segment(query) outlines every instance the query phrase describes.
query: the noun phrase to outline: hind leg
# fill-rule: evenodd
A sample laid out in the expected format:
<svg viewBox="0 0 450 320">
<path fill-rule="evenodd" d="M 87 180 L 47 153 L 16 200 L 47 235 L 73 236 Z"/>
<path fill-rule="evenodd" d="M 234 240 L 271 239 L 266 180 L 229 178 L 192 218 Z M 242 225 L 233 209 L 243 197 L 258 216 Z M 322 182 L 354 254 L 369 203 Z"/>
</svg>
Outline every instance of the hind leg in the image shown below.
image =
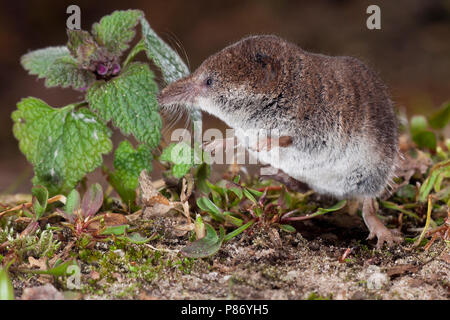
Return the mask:
<svg viewBox="0 0 450 320">
<path fill-rule="evenodd" d="M 389 246 L 396 242 L 400 242 L 403 240 L 398 230 L 392 230 L 388 229 L 376 215 L 377 209 L 376 202 L 374 198 L 365 198 L 363 201 L 363 218 L 366 225 L 369 230 L 369 235 L 367 239 L 372 239 L 376 237 L 378 238 L 377 246 L 379 250 L 383 245 L 385 241 Z"/>
</svg>

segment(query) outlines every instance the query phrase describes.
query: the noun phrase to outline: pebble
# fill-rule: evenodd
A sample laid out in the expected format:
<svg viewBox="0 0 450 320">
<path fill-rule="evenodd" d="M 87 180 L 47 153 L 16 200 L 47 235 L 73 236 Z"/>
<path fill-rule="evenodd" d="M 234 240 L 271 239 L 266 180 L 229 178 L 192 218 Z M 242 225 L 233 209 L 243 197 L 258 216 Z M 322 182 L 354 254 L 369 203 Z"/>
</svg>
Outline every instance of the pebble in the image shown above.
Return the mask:
<svg viewBox="0 0 450 320">
<path fill-rule="evenodd" d="M 369 289 L 373 289 L 378 290 L 389 283 L 389 278 L 386 273 L 381 272 L 381 270 L 378 266 L 372 265 L 371 265 L 367 268 L 366 272 L 368 275 L 366 282 L 367 280 L 367 288 Z"/>
</svg>

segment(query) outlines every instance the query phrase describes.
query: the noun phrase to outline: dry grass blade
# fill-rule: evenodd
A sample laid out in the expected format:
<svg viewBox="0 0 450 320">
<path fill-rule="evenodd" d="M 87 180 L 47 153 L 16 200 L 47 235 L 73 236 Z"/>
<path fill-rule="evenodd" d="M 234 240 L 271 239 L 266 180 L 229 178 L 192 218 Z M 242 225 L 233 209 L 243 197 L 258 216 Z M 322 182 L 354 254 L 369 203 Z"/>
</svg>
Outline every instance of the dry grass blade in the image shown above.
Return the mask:
<svg viewBox="0 0 450 320">
<path fill-rule="evenodd" d="M 32 207 L 32 202 L 27 202 L 29 203 L 24 203 L 16 206 L 14 207 L 1 212 L 0 214 L 0 218 L 4 217 L 5 216 L 9 213 L 10 213 L 21 210 L 26 208 L 27 209 Z M 64 205 L 66 202 L 66 197 L 63 195 L 57 195 L 48 199 L 47 204 L 50 204 L 59 201 L 63 203 Z"/>
<path fill-rule="evenodd" d="M 414 244 L 415 247 L 419 246 L 421 242 L 425 236 L 430 223 L 431 218 L 432 206 L 432 197 L 430 194 L 428 197 L 428 201 L 427 216 L 425 226 L 420 236 L 416 242 Z"/>
</svg>

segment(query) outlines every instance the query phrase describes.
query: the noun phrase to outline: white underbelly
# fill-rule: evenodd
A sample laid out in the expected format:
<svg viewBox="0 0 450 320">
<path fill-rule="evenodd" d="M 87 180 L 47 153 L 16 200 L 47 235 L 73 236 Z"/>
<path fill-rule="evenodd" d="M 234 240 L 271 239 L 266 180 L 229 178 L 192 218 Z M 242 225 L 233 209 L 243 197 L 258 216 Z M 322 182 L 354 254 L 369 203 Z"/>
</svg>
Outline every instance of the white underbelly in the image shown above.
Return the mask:
<svg viewBox="0 0 450 320">
<path fill-rule="evenodd" d="M 329 153 L 323 152 L 314 156 L 300 151 L 293 147 L 272 148 L 269 152 L 265 151 L 258 152 L 254 151 L 250 151 L 251 155 L 256 157 L 262 163 L 269 164 L 273 167 L 281 170 L 293 178 L 308 184 L 311 188 L 320 193 L 327 194 L 331 194 L 338 197 L 344 195 L 344 184 L 346 175 L 349 165 L 349 159 L 343 160 L 339 160 L 329 161 L 333 157 Z"/>
</svg>

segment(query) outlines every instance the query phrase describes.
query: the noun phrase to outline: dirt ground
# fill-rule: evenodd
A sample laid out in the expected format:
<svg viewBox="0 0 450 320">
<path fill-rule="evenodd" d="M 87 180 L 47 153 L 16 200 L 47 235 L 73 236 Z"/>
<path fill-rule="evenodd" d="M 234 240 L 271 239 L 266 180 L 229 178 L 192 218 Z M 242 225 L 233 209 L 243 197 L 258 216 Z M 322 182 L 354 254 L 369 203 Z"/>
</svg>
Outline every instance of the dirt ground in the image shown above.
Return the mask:
<svg viewBox="0 0 450 320">
<path fill-rule="evenodd" d="M 159 240 L 139 245 L 116 242 L 98 243 L 89 253 L 81 252 L 81 290 L 64 296 L 77 299 L 381 299 L 450 299 L 450 252 L 447 244 L 442 241 L 435 242 L 428 251 L 413 248 L 411 243 L 375 251 L 375 243 L 366 241 L 367 232 L 360 218 L 343 213 L 321 217 L 296 225 L 298 232 L 293 234 L 257 225 L 247 232 L 224 244 L 216 255 L 205 259 L 185 259 L 176 251 L 188 243 L 188 234 L 181 237 L 171 233 L 172 217 L 162 217 L 142 224 L 142 228 L 151 233 L 155 231 L 165 232 Z M 20 276 L 12 278 L 17 296 L 21 296 L 23 288 L 52 283 L 60 292 L 67 290 L 62 279 L 55 282 L 47 276 Z"/>
</svg>

